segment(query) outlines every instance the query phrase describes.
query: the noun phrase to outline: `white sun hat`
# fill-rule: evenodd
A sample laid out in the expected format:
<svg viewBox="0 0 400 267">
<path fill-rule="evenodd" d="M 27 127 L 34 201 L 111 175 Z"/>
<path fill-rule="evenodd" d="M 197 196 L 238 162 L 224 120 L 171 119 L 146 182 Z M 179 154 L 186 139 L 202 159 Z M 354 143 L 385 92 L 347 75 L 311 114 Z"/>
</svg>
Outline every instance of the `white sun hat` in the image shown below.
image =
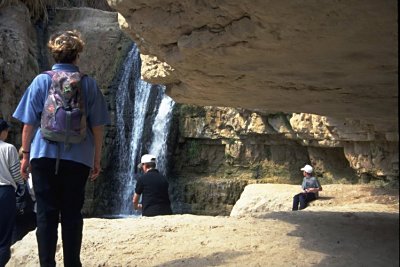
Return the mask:
<svg viewBox="0 0 400 267">
<path fill-rule="evenodd" d="M 308 173 L 312 173 L 313 171 L 313 167 L 309 165 L 305 165 L 304 167 L 299 170 L 304 171 Z"/>
<path fill-rule="evenodd" d="M 143 164 L 148 163 L 156 163 L 156 157 L 153 155 L 149 154 L 145 154 L 141 157 L 141 161 L 139 165 L 138 164 L 138 168 L 142 168 Z"/>
</svg>

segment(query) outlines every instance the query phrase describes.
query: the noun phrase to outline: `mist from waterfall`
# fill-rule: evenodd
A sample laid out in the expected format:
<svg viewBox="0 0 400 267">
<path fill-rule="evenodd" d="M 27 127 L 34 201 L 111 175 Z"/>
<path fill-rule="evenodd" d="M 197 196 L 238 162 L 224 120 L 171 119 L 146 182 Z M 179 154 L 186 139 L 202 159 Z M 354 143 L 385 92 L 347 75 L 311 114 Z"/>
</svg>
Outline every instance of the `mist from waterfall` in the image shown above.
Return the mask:
<svg viewBox="0 0 400 267">
<path fill-rule="evenodd" d="M 165 86 L 153 85 L 140 79 L 140 71 L 141 67 L 140 54 L 136 45 L 134 45 L 124 62 L 122 77 L 116 95 L 116 113 L 117 141 L 118 158 L 116 161 L 116 176 L 119 186 L 118 192 L 115 196 L 116 209 L 114 213 L 117 217 L 135 214 L 132 204 L 132 198 L 136 183 L 137 169 L 137 165 L 140 161 L 141 154 L 150 153 L 156 155 L 157 159 L 157 167 L 163 175 L 167 173 L 166 165 L 167 155 L 167 141 L 174 103 L 172 99 L 165 95 Z"/>
</svg>

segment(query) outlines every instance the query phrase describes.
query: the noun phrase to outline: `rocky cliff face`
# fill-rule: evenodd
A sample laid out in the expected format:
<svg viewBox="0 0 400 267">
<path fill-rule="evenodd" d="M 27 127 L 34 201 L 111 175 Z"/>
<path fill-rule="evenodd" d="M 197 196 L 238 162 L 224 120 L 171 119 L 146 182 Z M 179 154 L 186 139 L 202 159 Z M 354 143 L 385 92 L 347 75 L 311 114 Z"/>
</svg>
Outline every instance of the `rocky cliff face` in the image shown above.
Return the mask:
<svg viewBox="0 0 400 267">
<path fill-rule="evenodd" d="M 182 106 L 180 112 L 180 135 L 185 138 L 184 145 L 188 160 L 177 164 L 178 172 L 182 172 L 188 164 L 197 165 L 205 164 L 197 173 L 205 173 L 218 170 L 221 165 L 237 166 L 241 168 L 254 166 L 263 162 L 268 162 L 269 167 L 287 173 L 287 178 L 298 177 L 300 167 L 308 162 L 312 163 L 321 177 L 329 177 L 336 181 L 343 178 L 347 180 L 352 179 L 355 174 L 367 173 L 376 177 L 384 176 L 389 177 L 398 175 L 398 166 L 397 141 L 389 142 L 384 135 L 371 130 L 369 126 L 353 120 L 334 120 L 326 117 L 308 114 L 278 114 L 230 108 Z M 271 172 L 263 174 L 262 170 L 257 168 L 258 174 L 254 174 L 254 178 L 266 178 L 281 175 Z"/>
<path fill-rule="evenodd" d="M 144 64 L 142 74 L 146 80 L 169 84 L 169 93 L 177 102 L 202 105 L 238 107 L 288 113 L 310 113 L 336 118 L 362 119 L 376 129 L 397 132 L 398 79 L 397 46 L 398 41 L 397 14 L 397 0 L 378 2 L 373 0 L 363 1 L 309 1 L 299 3 L 295 1 L 196 1 L 190 0 L 178 1 L 138 0 L 109 0 L 110 5 L 122 15 L 121 24 L 125 30 L 137 43 L 143 54 L 149 55 L 149 65 Z M 155 57 L 163 63 L 157 67 L 164 70 L 155 73 L 154 61 Z"/>
<path fill-rule="evenodd" d="M 30 20 L 28 9 L 22 4 L 0 9 L 0 64 L 1 68 L 0 77 L 0 116 L 10 121 L 13 112 L 22 94 L 27 86 L 39 71 L 39 66 L 37 58 L 38 50 L 38 42 L 35 29 Z"/>
<path fill-rule="evenodd" d="M 279 183 L 300 184 L 302 179 L 300 168 L 307 163 L 311 163 L 315 168 L 317 176 L 322 184 L 339 183 L 359 183 L 373 182 L 398 186 L 398 143 L 388 141 L 383 133 L 377 133 L 368 126 L 355 120 L 334 120 L 326 117 L 301 113 L 297 114 L 271 113 L 241 109 L 214 107 L 204 107 L 181 105 L 179 112 L 179 140 L 176 148 L 172 176 L 185 177 L 186 181 L 184 185 L 177 183 L 175 187 L 175 202 L 179 204 L 179 210 L 197 210 L 199 203 L 206 203 L 218 199 L 219 207 L 210 212 L 216 213 L 230 209 L 245 185 L 252 183 Z M 226 192 L 237 192 L 232 199 L 226 198 Z M 214 188 L 209 185 L 210 177 L 218 177 L 214 181 Z"/>
</svg>

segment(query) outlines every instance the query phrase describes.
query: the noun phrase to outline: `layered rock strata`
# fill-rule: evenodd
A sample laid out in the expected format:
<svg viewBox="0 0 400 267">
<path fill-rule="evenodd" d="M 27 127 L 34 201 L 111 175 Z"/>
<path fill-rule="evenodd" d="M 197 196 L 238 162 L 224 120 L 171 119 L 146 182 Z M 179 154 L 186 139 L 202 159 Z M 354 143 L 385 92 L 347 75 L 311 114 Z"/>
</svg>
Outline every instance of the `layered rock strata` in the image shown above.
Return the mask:
<svg viewBox="0 0 400 267">
<path fill-rule="evenodd" d="M 227 168 L 237 166 L 237 169 L 250 169 L 259 166 L 258 173 L 252 174 L 257 178 L 284 177 L 294 179 L 298 176 L 300 167 L 308 162 L 314 165 L 318 174 L 322 177 L 329 177 L 337 181 L 341 179 L 350 180 L 356 175 L 360 175 L 364 173 L 374 176 L 392 179 L 398 176 L 398 142 L 385 135 L 385 132 L 377 132 L 369 126 L 356 120 L 337 120 L 322 116 L 301 113 L 297 114 L 269 113 L 231 108 L 182 106 L 180 112 L 180 135 L 185 138 L 179 156 L 185 153 L 187 160 L 178 162 L 175 166 L 181 172 L 187 167 L 186 173 L 195 172 L 199 173 L 217 172 L 220 167 L 225 165 L 225 173 Z M 198 169 L 191 170 L 188 166 L 197 166 Z M 260 167 L 263 163 L 269 166 Z"/>
<path fill-rule="evenodd" d="M 132 37 L 149 60 L 144 62 L 142 73 L 146 81 L 169 84 L 169 93 L 176 102 L 202 105 L 238 107 L 276 112 L 317 114 L 335 118 L 360 119 L 378 129 L 397 133 L 398 81 L 398 50 L 397 1 L 392 0 L 381 2 L 373 1 L 309 1 L 300 3 L 291 1 L 216 1 L 210 2 L 186 0 L 178 2 L 174 1 L 142 0 L 137 1 L 119 0 L 108 0 L 109 4 L 121 14 L 121 26 Z M 153 67 L 156 58 L 161 62 L 157 67 Z M 158 75 L 154 70 L 159 68 Z"/>
<path fill-rule="evenodd" d="M 312 164 L 315 169 L 315 174 L 324 185 L 334 183 L 373 183 L 377 185 L 398 187 L 398 142 L 387 140 L 384 132 L 379 133 L 357 120 L 337 120 L 322 116 L 301 113 L 297 114 L 271 113 L 241 109 L 214 107 L 204 107 L 180 105 L 178 115 L 178 125 L 174 128 L 179 129 L 178 142 L 174 151 L 173 165 L 171 177 L 173 186 L 174 208 L 181 213 L 200 213 L 226 215 L 246 185 L 254 183 L 279 183 L 300 185 L 302 181 L 301 167 L 305 164 Z"/>
</svg>

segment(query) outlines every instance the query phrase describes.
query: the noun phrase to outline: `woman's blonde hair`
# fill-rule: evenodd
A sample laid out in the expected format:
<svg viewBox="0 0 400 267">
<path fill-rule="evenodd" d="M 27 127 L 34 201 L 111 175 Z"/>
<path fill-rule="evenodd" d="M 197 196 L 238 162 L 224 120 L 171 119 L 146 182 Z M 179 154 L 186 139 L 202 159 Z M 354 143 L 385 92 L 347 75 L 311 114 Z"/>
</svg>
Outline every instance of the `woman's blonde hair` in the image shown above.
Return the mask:
<svg viewBox="0 0 400 267">
<path fill-rule="evenodd" d="M 77 58 L 79 53 L 83 51 L 84 43 L 81 37 L 81 33 L 76 30 L 70 31 L 64 31 L 58 32 L 52 35 L 48 43 L 48 47 L 56 63 L 72 63 Z"/>
</svg>

